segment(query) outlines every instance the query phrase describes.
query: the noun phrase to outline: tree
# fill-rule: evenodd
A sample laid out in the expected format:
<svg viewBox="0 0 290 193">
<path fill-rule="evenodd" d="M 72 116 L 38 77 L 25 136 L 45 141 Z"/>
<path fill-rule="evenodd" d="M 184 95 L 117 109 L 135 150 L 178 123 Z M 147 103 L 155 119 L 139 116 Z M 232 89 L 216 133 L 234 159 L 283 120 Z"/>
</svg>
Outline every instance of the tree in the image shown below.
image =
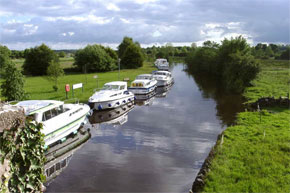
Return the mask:
<svg viewBox="0 0 290 193">
<path fill-rule="evenodd" d="M 66 52 L 62 51 L 58 53 L 58 56 L 62 58 L 66 57 L 65 56 L 65 53 Z"/>
<path fill-rule="evenodd" d="M 58 81 L 59 77 L 64 75 L 64 71 L 63 70 L 60 66 L 59 62 L 57 60 L 53 60 L 48 67 L 47 70 L 48 79 L 54 82 L 53 88 L 56 92 L 58 89 Z"/>
<path fill-rule="evenodd" d="M 119 46 L 118 47 L 118 54 L 119 58 L 122 58 L 123 55 L 128 46 L 134 44 L 133 39 L 129 37 L 125 36 L 123 39 L 123 40 Z"/>
<path fill-rule="evenodd" d="M 121 67 L 124 68 L 138 68 L 142 66 L 143 64 L 144 59 L 143 56 L 141 49 L 138 45 L 134 44 L 132 44 L 128 46 L 122 56 L 121 61 Z"/>
<path fill-rule="evenodd" d="M 0 44 L 0 75 L 4 73 L 3 72 L 8 64 L 11 62 L 10 55 L 11 55 L 11 51 L 5 46 L 1 46 Z"/>
<path fill-rule="evenodd" d="M 26 96 L 25 92 L 23 88 L 24 86 L 24 81 L 22 73 L 19 71 L 13 63 L 8 63 L 5 68 L 5 72 L 3 78 L 4 78 L 4 82 L 2 83 L 1 88 L 2 96 L 7 97 L 5 98 L 9 101 L 18 100 L 23 100 Z"/>
<path fill-rule="evenodd" d="M 288 47 L 283 53 L 282 51 L 282 55 L 281 53 L 280 59 L 286 60 L 290 60 L 290 47 Z"/>
<path fill-rule="evenodd" d="M 88 45 L 83 49 L 79 49 L 75 54 L 75 61 L 74 65 L 75 65 L 81 70 L 86 73 L 86 72 L 91 71 L 100 71 L 102 72 L 116 69 L 117 67 L 117 61 L 113 53 L 107 49 L 107 52 L 103 46 L 95 44 L 96 45 Z"/>
<path fill-rule="evenodd" d="M 55 57 L 55 53 L 48 47 L 44 44 L 41 44 L 43 45 L 33 48 L 31 48 L 28 52 L 27 50 L 25 56 L 26 54 L 25 61 L 23 67 L 24 72 L 25 74 L 29 74 L 34 76 L 41 75 L 45 75 L 47 71 L 47 68 L 51 62 Z"/>
</svg>

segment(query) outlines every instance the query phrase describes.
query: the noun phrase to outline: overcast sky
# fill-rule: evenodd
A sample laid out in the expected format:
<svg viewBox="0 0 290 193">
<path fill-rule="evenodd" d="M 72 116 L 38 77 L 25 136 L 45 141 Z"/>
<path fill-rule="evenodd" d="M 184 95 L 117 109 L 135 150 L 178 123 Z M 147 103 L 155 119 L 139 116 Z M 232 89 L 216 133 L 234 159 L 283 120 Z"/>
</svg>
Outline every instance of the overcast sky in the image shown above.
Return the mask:
<svg viewBox="0 0 290 193">
<path fill-rule="evenodd" d="M 259 42 L 280 43 L 289 44 L 289 0 L 0 0 L 0 44 L 8 46 L 11 49 L 24 49 L 45 43 L 54 49 L 75 49 L 83 47 L 89 44 L 97 43 L 114 47 L 120 43 L 125 35 L 131 37 L 136 41 L 140 42 L 142 46 L 160 45 L 170 42 L 174 45 L 190 45 L 193 41 L 199 45 L 206 40 L 211 40 L 219 42 L 220 40 L 234 36 L 242 35 L 247 38 L 249 43 L 254 44 Z"/>
</svg>

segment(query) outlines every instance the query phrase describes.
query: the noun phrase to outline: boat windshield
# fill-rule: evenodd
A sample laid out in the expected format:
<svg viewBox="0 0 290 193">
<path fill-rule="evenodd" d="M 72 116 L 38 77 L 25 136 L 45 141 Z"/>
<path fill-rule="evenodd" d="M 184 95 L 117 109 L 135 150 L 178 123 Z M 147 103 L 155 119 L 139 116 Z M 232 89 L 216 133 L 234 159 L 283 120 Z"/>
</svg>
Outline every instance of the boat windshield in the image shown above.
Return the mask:
<svg viewBox="0 0 290 193">
<path fill-rule="evenodd" d="M 102 89 L 103 90 L 119 90 L 119 85 L 104 85 Z"/>
</svg>

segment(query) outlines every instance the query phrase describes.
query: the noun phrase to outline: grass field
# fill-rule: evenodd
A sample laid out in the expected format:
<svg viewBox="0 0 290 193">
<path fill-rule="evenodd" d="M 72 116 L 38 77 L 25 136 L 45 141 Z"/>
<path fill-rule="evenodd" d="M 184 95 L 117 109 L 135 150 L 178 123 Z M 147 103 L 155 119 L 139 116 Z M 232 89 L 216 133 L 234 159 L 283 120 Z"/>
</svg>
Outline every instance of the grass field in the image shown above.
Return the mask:
<svg viewBox="0 0 290 193">
<path fill-rule="evenodd" d="M 224 142 L 215 149 L 216 154 L 212 161 L 209 172 L 206 177 L 205 184 L 203 192 L 290 192 L 290 112 L 289 108 L 284 108 L 274 107 L 265 109 L 260 112 L 243 112 L 238 115 L 237 125 L 227 128 L 224 132 Z M 262 60 L 262 70 L 257 78 L 253 82 L 254 86 L 246 89 L 245 95 L 251 103 L 262 96 L 272 96 L 277 97 L 282 96 L 286 96 L 289 91 L 289 61 Z"/>
<path fill-rule="evenodd" d="M 261 71 L 256 79 L 252 82 L 253 86 L 254 87 L 248 87 L 245 92 L 244 95 L 248 100 L 248 102 L 255 102 L 258 98 L 263 97 L 272 96 L 278 99 L 281 95 L 282 96 L 286 97 L 289 92 L 290 80 L 290 63 L 289 61 L 277 60 L 260 60 L 261 66 Z"/>
<path fill-rule="evenodd" d="M 69 84 L 71 86 L 77 83 L 84 83 L 84 92 L 80 89 L 76 89 L 74 92 L 74 97 L 72 95 L 72 91 L 70 91 L 68 95 L 70 99 L 77 98 L 82 102 L 87 102 L 89 97 L 93 94 L 94 90 L 103 86 L 104 83 L 112 81 L 118 81 L 118 71 L 111 71 L 113 72 L 98 73 L 76 74 L 67 75 L 60 77 L 58 83 L 59 89 L 56 93 L 52 87 L 54 82 L 49 81 L 46 76 L 36 77 L 25 77 L 25 85 L 24 89 L 28 94 L 30 99 L 44 99 L 61 100 L 65 100 L 65 84 Z M 144 62 L 143 67 L 137 69 L 123 70 L 120 71 L 120 80 L 123 80 L 125 78 L 129 78 L 130 80 L 129 82 L 134 80 L 137 75 L 144 73 L 150 73 L 155 69 L 152 62 Z M 61 58 L 61 65 L 64 69 L 67 68 L 72 68 L 73 58 Z M 98 87 L 97 84 L 97 79 L 92 78 L 96 75 L 98 76 Z M 18 65 L 21 65 L 19 60 Z"/>
</svg>

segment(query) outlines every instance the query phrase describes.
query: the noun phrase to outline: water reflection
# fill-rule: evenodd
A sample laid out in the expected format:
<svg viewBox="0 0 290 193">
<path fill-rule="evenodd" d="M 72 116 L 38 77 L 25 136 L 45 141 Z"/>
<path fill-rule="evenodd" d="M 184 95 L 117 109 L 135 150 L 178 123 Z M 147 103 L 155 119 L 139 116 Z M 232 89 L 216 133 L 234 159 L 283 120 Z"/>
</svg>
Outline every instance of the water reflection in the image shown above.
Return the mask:
<svg viewBox="0 0 290 193">
<path fill-rule="evenodd" d="M 156 90 L 156 97 L 160 98 L 165 97 L 166 97 L 167 94 L 173 85 L 173 84 L 170 85 L 161 87 L 157 87 Z"/>
<path fill-rule="evenodd" d="M 234 124 L 235 122 L 237 113 L 244 111 L 244 107 L 245 108 L 243 104 L 245 101 L 244 97 L 240 94 L 233 94 L 225 93 L 224 89 L 218 83 L 214 78 L 205 74 L 197 74 L 191 75 L 189 72 L 189 76 L 193 77 L 201 92 L 204 98 L 210 98 L 215 100 L 216 102 L 217 115 L 221 120 L 223 124 L 228 126 Z"/>
<path fill-rule="evenodd" d="M 156 92 L 154 91 L 146 95 L 135 95 L 135 104 L 139 106 L 148 106 L 152 105 L 156 94 Z"/>
<path fill-rule="evenodd" d="M 207 156 L 211 148 L 215 143 L 217 136 L 224 128 L 222 120 L 221 116 L 227 116 L 229 113 L 220 113 L 216 107 L 217 103 L 215 98 L 210 95 L 211 92 L 203 92 L 202 87 L 191 75 L 184 73 L 182 64 L 173 66 L 172 74 L 175 80 L 174 86 L 166 88 L 157 88 L 155 97 L 147 99 L 152 101 L 150 105 L 145 107 L 136 105 L 129 108 L 110 111 L 95 112 L 90 119 L 92 126 L 91 133 L 92 137 L 83 147 L 81 151 L 77 151 L 72 158 L 68 167 L 62 173 L 48 188 L 48 192 L 171 192 L 188 192 L 196 175 L 204 160 Z"/>
</svg>

